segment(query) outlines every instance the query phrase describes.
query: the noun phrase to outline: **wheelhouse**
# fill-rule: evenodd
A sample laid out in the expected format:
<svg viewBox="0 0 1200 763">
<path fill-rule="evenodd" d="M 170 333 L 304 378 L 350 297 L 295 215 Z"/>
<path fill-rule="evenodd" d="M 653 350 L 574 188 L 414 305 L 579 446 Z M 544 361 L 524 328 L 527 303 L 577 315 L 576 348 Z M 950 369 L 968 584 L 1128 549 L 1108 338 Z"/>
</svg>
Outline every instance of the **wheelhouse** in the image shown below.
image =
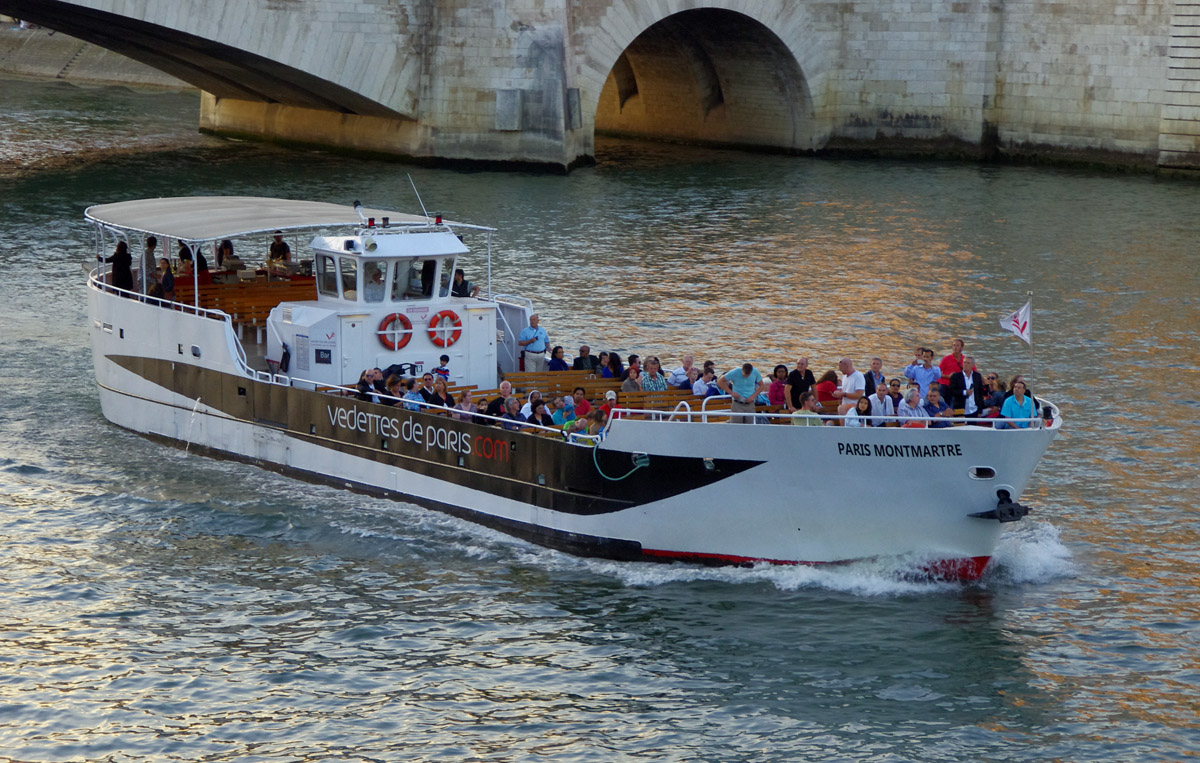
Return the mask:
<svg viewBox="0 0 1200 763">
<path fill-rule="evenodd" d="M 297 383 L 313 386 L 353 384 L 363 368 L 401 366 L 409 373 L 431 369 L 449 356 L 452 382 L 494 386 L 498 372 L 517 371 L 521 351 L 515 341 L 533 308 L 528 299 L 494 294 L 490 285 L 492 228 L 446 221 L 432 217 L 316 202 L 240 197 L 182 197 L 117 203 L 90 207 L 85 216 L 96 225 L 98 254 L 123 241 L 134 255 L 134 289 L 121 295 L 156 304 L 183 306 L 227 315 L 236 331 L 236 351 L 253 369 L 294 374 Z M 454 273 L 466 257 L 471 280 L 481 284 L 479 296 L 454 296 Z M 164 257 L 176 272 L 173 293 L 155 292 L 157 257 Z M 267 256 L 273 236 L 288 243 L 290 262 L 273 261 Z M 236 269 L 223 266 L 216 255 L 229 240 L 238 256 Z M 483 239 L 486 258 L 471 257 L 462 235 Z M 102 266 L 98 276 L 113 291 L 112 279 Z M 160 246 L 152 263 L 152 236 Z"/>
</svg>

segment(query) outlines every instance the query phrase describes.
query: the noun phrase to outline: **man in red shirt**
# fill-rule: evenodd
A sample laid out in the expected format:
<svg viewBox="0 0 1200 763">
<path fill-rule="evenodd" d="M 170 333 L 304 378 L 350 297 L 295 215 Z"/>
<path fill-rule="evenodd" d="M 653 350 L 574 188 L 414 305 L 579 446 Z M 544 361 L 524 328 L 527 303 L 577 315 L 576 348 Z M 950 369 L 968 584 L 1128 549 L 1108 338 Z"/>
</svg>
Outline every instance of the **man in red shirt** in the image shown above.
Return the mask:
<svg viewBox="0 0 1200 763">
<path fill-rule="evenodd" d="M 604 412 L 607 418 L 611 419 L 619 417 L 613 415 L 613 411 L 617 406 L 617 393 L 613 390 L 608 390 L 605 394 L 605 403 L 599 407 L 599 410 Z"/>
<path fill-rule="evenodd" d="M 948 390 L 950 383 L 950 379 L 954 374 L 959 373 L 963 370 L 963 354 L 964 343 L 962 339 L 955 338 L 952 344 L 952 353 L 942 358 L 939 364 L 941 375 L 938 385 Z"/>
</svg>

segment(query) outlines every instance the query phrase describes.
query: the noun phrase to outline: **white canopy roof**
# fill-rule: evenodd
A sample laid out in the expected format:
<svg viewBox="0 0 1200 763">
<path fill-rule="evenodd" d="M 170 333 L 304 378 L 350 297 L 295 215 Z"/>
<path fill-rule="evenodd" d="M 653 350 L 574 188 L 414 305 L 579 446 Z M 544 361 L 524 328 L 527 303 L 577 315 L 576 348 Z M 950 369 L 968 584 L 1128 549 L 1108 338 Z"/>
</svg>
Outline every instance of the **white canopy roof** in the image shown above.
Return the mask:
<svg viewBox="0 0 1200 763">
<path fill-rule="evenodd" d="M 85 217 L 96 223 L 128 231 L 195 242 L 217 240 L 253 234 L 269 233 L 275 230 L 291 231 L 341 227 L 365 227 L 354 207 L 321 202 L 256 197 L 198 196 L 137 200 L 92 206 L 86 210 Z M 363 215 L 375 218 L 377 227 L 388 216 L 392 225 L 434 224 L 430 218 L 383 210 L 362 208 Z"/>
</svg>

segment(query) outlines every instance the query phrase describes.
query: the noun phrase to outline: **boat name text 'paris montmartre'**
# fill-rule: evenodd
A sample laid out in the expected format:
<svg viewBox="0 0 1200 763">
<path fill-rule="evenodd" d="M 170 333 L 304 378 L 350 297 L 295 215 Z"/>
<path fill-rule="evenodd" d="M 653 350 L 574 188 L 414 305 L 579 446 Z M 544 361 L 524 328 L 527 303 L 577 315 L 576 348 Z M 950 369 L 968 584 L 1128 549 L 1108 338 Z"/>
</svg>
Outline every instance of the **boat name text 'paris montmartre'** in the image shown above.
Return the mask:
<svg viewBox="0 0 1200 763">
<path fill-rule="evenodd" d="M 846 443 L 838 442 L 838 455 L 887 457 L 888 458 L 932 458 L 962 456 L 961 444 L 906 445 L 888 445 L 857 443 Z"/>
</svg>

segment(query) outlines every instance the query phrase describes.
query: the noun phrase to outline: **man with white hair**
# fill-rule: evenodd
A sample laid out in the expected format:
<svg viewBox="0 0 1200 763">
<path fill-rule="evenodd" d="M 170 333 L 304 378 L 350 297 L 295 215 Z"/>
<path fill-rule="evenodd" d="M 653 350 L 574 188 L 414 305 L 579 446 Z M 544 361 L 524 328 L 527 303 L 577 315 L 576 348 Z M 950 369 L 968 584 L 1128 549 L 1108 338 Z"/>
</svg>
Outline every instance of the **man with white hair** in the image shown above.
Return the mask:
<svg viewBox="0 0 1200 763">
<path fill-rule="evenodd" d="M 962 370 L 951 375 L 948 395 L 950 406 L 955 409 L 963 408 L 965 416 L 971 417 L 978 416 L 984 407 L 984 397 L 986 393 L 982 377 L 975 368 L 974 358 L 970 356 L 962 356 Z"/>
<path fill-rule="evenodd" d="M 833 391 L 833 396 L 839 400 L 838 414 L 843 415 L 849 410 L 855 407 L 858 400 L 864 396 L 866 387 L 865 379 L 862 373 L 854 370 L 852 361 L 847 357 L 843 357 L 839 363 L 838 369 L 844 377 L 841 388 Z"/>
<path fill-rule="evenodd" d="M 511 431 L 516 431 L 522 428 L 521 425 L 527 420 L 520 412 L 521 402 L 515 397 L 510 397 L 505 402 L 505 412 L 502 418 L 502 425 L 504 429 Z"/>
<path fill-rule="evenodd" d="M 890 417 L 895 415 L 894 404 L 889 394 L 889 388 L 887 384 L 878 384 L 873 395 L 869 396 L 872 417 L 868 421 L 869 426 L 886 426 L 887 420 L 879 417 Z"/>
<path fill-rule="evenodd" d="M 681 358 L 682 365 L 670 372 L 667 380 L 670 387 L 675 388 L 681 387 L 685 382 L 689 382 L 689 372 L 693 366 L 694 358 L 692 355 L 686 355 Z"/>
<path fill-rule="evenodd" d="M 922 404 L 922 399 L 919 389 L 915 388 L 910 388 L 901 402 L 897 413 L 900 418 L 929 418 L 929 413 Z"/>
<path fill-rule="evenodd" d="M 506 401 L 512 394 L 512 386 L 510 382 L 506 380 L 499 385 L 499 395 L 487 405 L 485 412 L 488 416 L 500 417 L 504 415 Z M 487 420 L 485 423 L 494 425 L 498 422 Z"/>
<path fill-rule="evenodd" d="M 547 371 L 547 363 L 546 353 L 550 346 L 550 341 L 547 333 L 544 328 L 539 328 L 539 315 L 533 313 L 529 319 L 529 326 L 523 328 L 518 337 L 518 344 L 524 351 L 525 371 L 542 372 Z"/>
</svg>

